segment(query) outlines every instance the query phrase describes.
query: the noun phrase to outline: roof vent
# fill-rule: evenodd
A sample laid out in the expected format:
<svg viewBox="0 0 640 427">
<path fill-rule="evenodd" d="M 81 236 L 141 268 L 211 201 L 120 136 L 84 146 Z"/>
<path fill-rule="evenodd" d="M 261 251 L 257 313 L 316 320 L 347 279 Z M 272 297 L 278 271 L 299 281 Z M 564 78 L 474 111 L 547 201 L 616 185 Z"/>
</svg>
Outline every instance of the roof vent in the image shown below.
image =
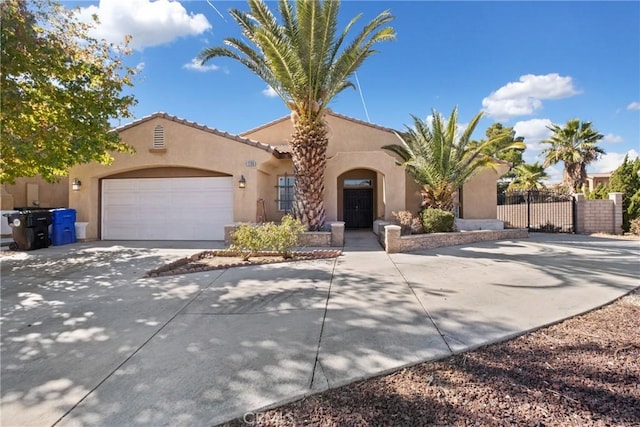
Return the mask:
<svg viewBox="0 0 640 427">
<path fill-rule="evenodd" d="M 156 149 L 161 149 L 165 148 L 164 130 L 162 126 L 161 125 L 157 125 L 154 129 L 153 148 Z"/>
</svg>

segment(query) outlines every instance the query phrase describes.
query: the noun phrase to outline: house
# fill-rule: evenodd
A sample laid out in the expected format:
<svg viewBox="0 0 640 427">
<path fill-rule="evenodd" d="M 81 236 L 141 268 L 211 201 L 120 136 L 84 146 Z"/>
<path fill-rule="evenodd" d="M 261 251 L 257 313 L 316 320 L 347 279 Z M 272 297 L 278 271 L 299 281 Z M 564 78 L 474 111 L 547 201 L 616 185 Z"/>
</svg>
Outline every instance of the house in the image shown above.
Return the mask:
<svg viewBox="0 0 640 427">
<path fill-rule="evenodd" d="M 68 207 L 76 209 L 78 221 L 88 223 L 86 234 L 87 239 L 122 240 L 221 240 L 224 236 L 224 226 L 236 222 L 277 221 L 290 210 L 294 176 L 287 142 L 294 128 L 288 116 L 237 135 L 231 134 L 164 113 L 156 113 L 115 129 L 124 141 L 135 148 L 135 154 L 115 153 L 112 165 L 88 164 L 75 166 L 70 171 L 67 186 L 74 181 L 81 184 L 77 191 L 68 191 Z M 392 212 L 404 210 L 418 211 L 421 199 L 418 186 L 406 173 L 393 154 L 380 147 L 398 142 L 394 130 L 328 111 L 326 117 L 329 138 L 324 198 L 327 221 L 344 221 L 346 228 L 371 228 L 375 219 L 393 220 Z M 466 184 L 461 194 L 461 217 L 468 219 L 496 219 L 496 181 L 509 167 L 505 164 L 499 171 L 489 170 L 483 171 Z"/>
<path fill-rule="evenodd" d="M 587 179 L 586 186 L 589 192 L 594 191 L 597 186 L 601 184 L 603 186 L 607 186 L 611 177 L 612 172 L 608 172 L 606 173 L 593 173 L 587 174 Z"/>
</svg>

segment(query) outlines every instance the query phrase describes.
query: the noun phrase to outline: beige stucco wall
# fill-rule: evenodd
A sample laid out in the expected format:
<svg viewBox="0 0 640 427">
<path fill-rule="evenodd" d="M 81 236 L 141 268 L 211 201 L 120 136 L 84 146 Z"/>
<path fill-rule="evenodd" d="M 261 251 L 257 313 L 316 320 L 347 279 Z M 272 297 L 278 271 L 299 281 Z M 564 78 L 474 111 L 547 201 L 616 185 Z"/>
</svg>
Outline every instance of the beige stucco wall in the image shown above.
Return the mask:
<svg viewBox="0 0 640 427">
<path fill-rule="evenodd" d="M 63 207 L 68 207 L 69 186 L 70 186 L 68 177 L 63 177 L 58 183 L 49 183 L 40 177 L 33 177 L 29 178 L 17 178 L 14 184 L 3 184 L 4 191 L 2 191 L 3 200 L 2 205 L 2 209 L 12 209 L 15 207 L 32 207 L 37 206 L 33 201 L 39 201 L 39 206 L 48 208 Z"/>
<path fill-rule="evenodd" d="M 120 131 L 120 135 L 123 141 L 133 146 L 136 150 L 135 154 L 116 153 L 112 164 L 108 166 L 93 163 L 77 166 L 71 169 L 70 174 L 71 179 L 77 178 L 82 181 L 82 190 L 69 193 L 69 206 L 78 210 L 78 221 L 88 222 L 87 239 L 99 238 L 101 179 L 124 173 L 130 173 L 122 176 L 140 176 L 145 174 L 138 169 L 161 168 L 192 168 L 233 177 L 235 183 L 244 175 L 247 187 L 241 190 L 236 184 L 233 188 L 234 212 L 234 221 L 255 221 L 259 186 L 262 178 L 257 166 L 272 158 L 272 154 L 260 149 L 220 135 L 160 117 L 156 117 Z M 153 139 L 153 132 L 156 124 L 164 127 L 166 151 L 151 150 Z M 167 169 L 165 176 L 183 176 L 180 172 L 174 173 Z M 256 166 L 252 167 L 247 165 L 247 161 L 256 161 Z M 159 175 L 154 172 L 153 176 Z"/>
<path fill-rule="evenodd" d="M 264 211 L 266 211 L 266 221 L 279 221 L 285 213 L 284 211 L 279 211 L 277 202 L 278 196 L 278 177 L 285 174 L 292 175 L 293 171 L 292 163 L 290 159 L 278 159 L 272 157 L 259 165 L 257 177 L 258 181 L 258 198 L 255 202 L 258 204 L 256 221 L 262 220 L 263 215 L 262 205 L 264 202 Z"/>
<path fill-rule="evenodd" d="M 338 212 L 339 194 L 338 196 L 339 177 L 349 171 L 360 169 L 367 169 L 377 172 L 376 182 L 377 186 L 375 191 L 376 197 L 376 219 L 392 220 L 392 211 L 405 210 L 405 176 L 404 169 L 389 155 L 381 151 L 369 151 L 367 152 L 341 152 L 327 160 L 327 168 L 325 174 L 325 208 L 328 221 L 335 221 L 342 217 Z"/>
<path fill-rule="evenodd" d="M 229 136 L 177 121 L 165 116 L 157 116 L 119 130 L 122 140 L 135 148 L 136 154 L 115 153 L 113 164 L 107 166 L 94 163 L 76 166 L 70 170 L 69 178 L 82 180 L 82 190 L 69 192 L 68 179 L 64 185 L 68 199 L 68 206 L 78 211 L 78 221 L 88 222 L 87 239 L 100 238 L 100 217 L 101 179 L 108 178 L 203 176 L 232 176 L 234 181 L 233 194 L 234 221 L 277 221 L 283 216 L 276 203 L 278 176 L 293 173 L 291 159 L 279 159 L 266 150 L 239 141 Z M 324 198 L 327 222 L 341 219 L 342 180 L 348 177 L 365 174 L 372 177 L 375 183 L 374 219 L 392 220 L 392 212 L 403 210 L 417 211 L 420 205 L 419 187 L 408 176 L 392 154 L 380 147 L 399 142 L 392 130 L 334 115 L 328 113 L 327 120 L 329 140 Z M 481 173 L 464 187 L 464 218 L 496 218 L 496 179 L 509 168 L 505 165 L 500 174 L 490 171 Z M 293 130 L 292 122 L 286 118 L 246 134 L 245 137 L 265 143 L 285 144 Z M 166 145 L 166 150 L 152 150 L 154 127 L 163 125 Z M 242 175 L 246 180 L 246 188 L 240 189 L 236 184 Z"/>
<path fill-rule="evenodd" d="M 495 170 L 491 169 L 485 169 L 474 176 L 463 186 L 462 195 L 462 213 L 461 217 L 465 219 L 497 219 L 497 180 L 509 170 L 509 164 L 501 164 Z"/>
<path fill-rule="evenodd" d="M 606 176 L 608 177 L 587 177 L 587 187 L 589 191 L 594 191 L 597 186 L 601 184 L 601 185 L 605 186 L 609 185 L 610 177 Z"/>
<path fill-rule="evenodd" d="M 327 113 L 325 119 L 327 124 L 329 143 L 327 150 L 327 169 L 325 175 L 325 193 L 324 198 L 327 222 L 342 219 L 342 208 L 341 199 L 342 183 L 339 181 L 351 176 L 348 172 L 356 170 L 368 170 L 371 176 L 375 176 L 375 218 L 391 220 L 393 211 L 404 210 L 406 205 L 406 175 L 403 168 L 397 164 L 394 156 L 389 152 L 382 150 L 381 146 L 397 143 L 398 139 L 391 130 Z M 282 119 L 271 124 L 243 134 L 243 136 L 266 143 L 277 145 L 286 144 L 293 131 L 293 123 L 288 119 Z"/>
</svg>

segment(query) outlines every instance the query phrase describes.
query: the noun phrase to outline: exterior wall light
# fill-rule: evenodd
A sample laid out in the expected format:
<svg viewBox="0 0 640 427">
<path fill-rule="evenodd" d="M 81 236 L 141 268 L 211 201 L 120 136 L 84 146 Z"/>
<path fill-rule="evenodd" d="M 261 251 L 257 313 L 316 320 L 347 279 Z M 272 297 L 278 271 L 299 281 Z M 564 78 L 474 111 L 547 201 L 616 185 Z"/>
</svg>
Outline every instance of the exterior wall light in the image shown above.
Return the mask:
<svg viewBox="0 0 640 427">
<path fill-rule="evenodd" d="M 244 176 L 242 174 L 238 182 L 239 189 L 240 188 L 245 188 L 246 186 L 246 180 Z"/>
<path fill-rule="evenodd" d="M 82 184 L 80 180 L 76 178 L 75 178 L 72 183 L 71 186 L 73 191 L 79 191 L 81 187 Z"/>
</svg>

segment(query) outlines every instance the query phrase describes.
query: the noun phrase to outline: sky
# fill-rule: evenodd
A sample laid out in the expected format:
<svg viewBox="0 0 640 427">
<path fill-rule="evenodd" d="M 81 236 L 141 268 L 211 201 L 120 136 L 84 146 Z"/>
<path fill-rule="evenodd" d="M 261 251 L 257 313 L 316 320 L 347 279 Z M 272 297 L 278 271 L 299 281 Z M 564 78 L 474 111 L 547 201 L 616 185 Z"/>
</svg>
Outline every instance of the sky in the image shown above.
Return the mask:
<svg viewBox="0 0 640 427">
<path fill-rule="evenodd" d="M 357 30 L 383 10 L 389 9 L 395 18 L 391 24 L 397 32 L 396 40 L 376 45 L 378 53 L 367 59 L 357 73 L 358 90 L 347 89 L 335 98 L 330 106 L 335 112 L 398 130 L 412 122 L 411 115 L 426 119 L 435 110 L 447 117 L 457 105 L 459 123 L 466 124 L 481 110 L 485 114 L 474 134 L 475 139 L 482 138 L 487 127 L 496 122 L 512 128 L 526 141 L 525 161 L 542 161 L 540 141 L 549 137 L 551 124 L 562 125 L 572 118 L 588 121 L 604 136 L 600 145 L 608 154 L 588 168 L 589 172 L 610 172 L 620 165 L 626 153 L 632 159 L 640 154 L 640 1 L 505 2 L 471 1 L 342 1 L 340 12 L 340 29 L 355 15 L 363 13 Z M 138 70 L 133 91 L 138 101 L 133 111 L 137 119 L 160 111 L 231 133 L 240 133 L 289 114 L 283 103 L 256 75 L 229 58 L 216 58 L 203 66 L 195 59 L 203 48 L 222 45 L 226 37 L 242 37 L 239 28 L 227 11 L 231 8 L 249 10 L 245 1 L 102 0 L 90 2 L 62 2 L 67 7 L 80 6 L 80 19 L 87 20 L 93 14 L 99 15 L 100 25 L 91 35 L 118 43 L 131 34 L 133 53 L 125 61 Z M 560 180 L 562 164 L 546 170 L 554 180 Z"/>
</svg>

